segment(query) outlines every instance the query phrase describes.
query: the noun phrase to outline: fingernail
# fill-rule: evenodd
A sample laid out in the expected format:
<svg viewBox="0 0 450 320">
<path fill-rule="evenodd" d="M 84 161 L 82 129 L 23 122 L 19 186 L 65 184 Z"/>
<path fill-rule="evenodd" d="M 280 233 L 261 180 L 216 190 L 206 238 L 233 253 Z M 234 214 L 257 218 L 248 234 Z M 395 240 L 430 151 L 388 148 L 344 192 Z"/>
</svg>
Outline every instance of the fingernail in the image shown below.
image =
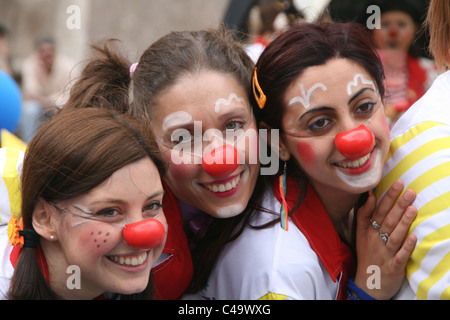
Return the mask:
<svg viewBox="0 0 450 320">
<path fill-rule="evenodd" d="M 406 214 L 407 217 L 414 217 L 415 215 L 415 210 L 407 209 L 405 214 Z"/>
<path fill-rule="evenodd" d="M 401 183 L 399 181 L 395 181 L 393 185 L 391 186 L 396 190 L 397 190 L 401 188 Z"/>
<path fill-rule="evenodd" d="M 404 194 L 404 199 L 409 201 L 413 199 L 415 195 L 415 193 L 411 191 L 406 191 Z"/>
</svg>

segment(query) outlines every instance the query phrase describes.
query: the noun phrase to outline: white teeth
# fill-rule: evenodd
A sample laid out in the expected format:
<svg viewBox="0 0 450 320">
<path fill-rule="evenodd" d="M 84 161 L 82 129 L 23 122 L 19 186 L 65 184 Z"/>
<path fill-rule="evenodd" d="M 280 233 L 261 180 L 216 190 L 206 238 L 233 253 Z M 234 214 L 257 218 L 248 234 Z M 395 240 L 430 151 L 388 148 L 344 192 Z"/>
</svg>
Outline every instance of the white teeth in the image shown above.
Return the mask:
<svg viewBox="0 0 450 320">
<path fill-rule="evenodd" d="M 130 266 L 136 266 L 140 265 L 144 263 L 147 257 L 147 252 L 145 252 L 137 256 L 130 257 L 128 256 L 109 256 L 108 258 L 113 261 L 121 265 Z"/>
<path fill-rule="evenodd" d="M 230 181 L 225 184 L 213 184 L 205 185 L 205 187 L 209 190 L 213 192 L 223 192 L 228 191 L 235 188 L 238 183 L 239 183 L 240 178 L 239 174 L 237 177 Z"/>
<path fill-rule="evenodd" d="M 370 153 L 365 156 L 364 157 L 357 160 L 352 161 L 338 162 L 336 164 L 337 166 L 345 168 L 358 168 L 365 164 L 369 158 L 371 154 Z"/>
</svg>

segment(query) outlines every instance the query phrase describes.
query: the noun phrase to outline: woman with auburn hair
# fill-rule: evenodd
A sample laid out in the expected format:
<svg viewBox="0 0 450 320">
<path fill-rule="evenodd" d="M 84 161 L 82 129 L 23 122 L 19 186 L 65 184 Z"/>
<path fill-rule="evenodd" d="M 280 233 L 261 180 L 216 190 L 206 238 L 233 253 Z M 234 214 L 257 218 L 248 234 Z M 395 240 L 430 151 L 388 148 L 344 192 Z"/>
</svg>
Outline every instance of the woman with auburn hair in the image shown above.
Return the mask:
<svg viewBox="0 0 450 320">
<path fill-rule="evenodd" d="M 406 262 L 414 247 L 415 237 L 411 236 L 405 240 L 405 235 L 417 212 L 410 206 L 415 192 L 408 191 L 391 207 L 403 189 L 400 180 L 389 189 L 388 196 L 375 208 L 375 198 L 367 193 L 378 184 L 389 146 L 389 131 L 382 107 L 383 89 L 383 69 L 366 33 L 358 25 L 330 23 L 326 24 L 300 24 L 291 28 L 272 42 L 261 55 L 256 65 L 253 80 L 255 116 L 261 127 L 271 129 L 271 138 L 275 140 L 279 133 L 279 148 L 274 149 L 284 164 L 279 176 L 269 181 L 263 204 L 267 210 L 256 213 L 239 238 L 227 244 L 219 258 L 204 290 L 198 294 L 205 298 L 228 299 L 390 299 L 400 287 Z M 273 222 L 280 211 L 283 228 Z"/>
<path fill-rule="evenodd" d="M 216 298 L 209 276 L 214 267 L 220 268 L 222 261 L 215 262 L 226 244 L 248 239 L 240 235 L 252 217 L 275 211 L 269 218 L 279 221 L 279 208 L 270 183 L 266 184 L 265 179 L 272 180 L 278 169 L 278 156 L 271 152 L 271 162 L 260 167 L 259 159 L 252 159 L 252 155 L 258 155 L 258 140 L 255 118 L 250 105 L 251 77 L 254 65 L 239 44 L 229 38 L 227 33 L 214 30 L 171 32 L 152 44 L 141 56 L 138 63 L 132 65 L 107 42 L 103 47 L 95 46 L 96 56 L 88 64 L 82 73 L 81 79 L 74 85 L 71 94 L 71 106 L 80 108 L 97 107 L 115 108 L 145 119 L 156 137 L 160 149 L 169 163 L 168 173 L 164 178 L 166 194 L 173 197 L 164 200 L 165 211 L 169 226 L 168 238 L 164 251 L 168 258 L 154 268 L 155 281 L 159 299 L 170 299 L 179 298 L 187 288 L 192 275 L 191 252 L 193 259 L 194 269 L 191 286 L 184 298 Z M 245 265 L 235 262 L 236 273 L 231 269 L 222 274 L 225 285 L 222 290 L 228 290 L 227 284 L 248 284 L 247 288 L 259 288 L 252 277 L 241 281 L 241 268 Z M 395 217 L 405 210 L 405 202 L 400 202 L 391 211 L 392 199 L 387 199 L 378 211 L 380 216 L 395 216 L 392 224 L 397 224 Z M 245 251 L 236 251 L 236 259 L 246 262 L 247 255 L 264 251 L 270 258 L 272 253 L 263 245 L 249 242 Z M 232 299 L 256 299 L 265 296 L 268 292 L 256 291 L 249 295 L 243 290 L 231 294 Z M 322 293 L 315 298 L 345 297 L 335 289 L 334 294 Z M 394 270 L 388 268 L 382 269 L 398 274 L 403 278 L 403 270 L 399 267 Z M 380 253 L 371 260 L 365 261 L 373 263 L 386 259 Z M 379 239 L 370 239 L 369 244 L 375 242 L 374 248 L 380 247 Z M 291 298 L 308 297 L 292 293 Z M 123 109 L 129 99 L 131 108 Z M 368 243 L 362 243 L 361 247 L 369 249 Z M 245 271 L 254 270 L 255 263 Z M 399 259 L 398 264 L 402 265 L 404 259 Z M 184 231 L 180 226 L 184 221 Z M 270 229 L 277 231 L 278 226 Z"/>
<path fill-rule="evenodd" d="M 162 208 L 163 189 L 160 177 L 164 175 L 166 167 L 152 136 L 140 122 L 129 116 L 115 114 L 109 111 L 96 109 L 84 110 L 67 108 L 57 113 L 55 117 L 43 126 L 27 147 L 21 180 L 21 201 L 20 224 L 13 214 L 9 224 L 0 227 L 0 248 L 2 255 L 0 274 L 0 297 L 4 299 L 61 299 L 128 298 L 153 299 L 154 295 L 151 269 L 160 256 L 165 242 L 167 225 Z M 70 281 L 71 273 L 74 278 Z"/>
</svg>

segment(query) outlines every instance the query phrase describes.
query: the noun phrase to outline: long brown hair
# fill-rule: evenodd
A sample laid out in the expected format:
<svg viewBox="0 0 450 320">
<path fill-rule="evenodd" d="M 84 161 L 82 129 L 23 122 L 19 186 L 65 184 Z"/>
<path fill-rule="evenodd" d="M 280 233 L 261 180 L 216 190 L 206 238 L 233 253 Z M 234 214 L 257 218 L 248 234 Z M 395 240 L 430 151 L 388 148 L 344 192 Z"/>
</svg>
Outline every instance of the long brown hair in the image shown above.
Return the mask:
<svg viewBox="0 0 450 320">
<path fill-rule="evenodd" d="M 125 115 L 118 115 L 107 110 L 63 108 L 56 116 L 42 127 L 28 145 L 25 157 L 21 182 L 22 200 L 21 212 L 25 229 L 33 229 L 32 220 L 33 211 L 40 197 L 49 202 L 55 202 L 75 197 L 87 193 L 110 177 L 114 172 L 127 165 L 148 156 L 154 163 L 162 177 L 165 173 L 166 165 L 151 134 L 140 121 Z M 48 285 L 39 268 L 36 257 L 35 249 L 23 247 L 21 251 L 14 273 L 8 295 L 9 299 L 59 299 Z M 139 297 L 143 298 L 153 298 L 153 285 L 151 280 L 148 287 Z"/>
<path fill-rule="evenodd" d="M 139 59 L 137 68 L 130 79 L 130 71 L 131 63 L 124 55 L 120 54 L 115 40 L 108 40 L 102 44 L 93 46 L 95 55 L 82 72 L 80 81 L 74 84 L 69 102 L 72 107 L 82 108 L 89 107 L 109 107 L 129 113 L 148 122 L 148 128 L 152 128 L 152 115 L 160 94 L 173 85 L 183 74 L 195 74 L 201 71 L 209 70 L 233 76 L 246 90 L 250 96 L 251 88 L 251 77 L 254 64 L 240 43 L 233 38 L 232 32 L 228 31 L 223 27 L 197 31 L 184 31 L 172 32 L 164 36 L 149 46 Z M 260 176 L 248 205 L 242 214 L 228 219 L 215 219 L 205 236 L 199 241 L 193 254 L 194 272 L 191 291 L 201 290 L 205 286 L 218 255 L 225 244 L 235 238 L 239 232 L 233 233 L 237 225 L 243 226 L 242 219 L 247 219 L 258 207 L 259 200 L 262 194 L 263 186 Z M 119 106 L 130 100 L 130 109 L 124 109 Z M 102 101 L 107 103 L 97 103 Z"/>
</svg>

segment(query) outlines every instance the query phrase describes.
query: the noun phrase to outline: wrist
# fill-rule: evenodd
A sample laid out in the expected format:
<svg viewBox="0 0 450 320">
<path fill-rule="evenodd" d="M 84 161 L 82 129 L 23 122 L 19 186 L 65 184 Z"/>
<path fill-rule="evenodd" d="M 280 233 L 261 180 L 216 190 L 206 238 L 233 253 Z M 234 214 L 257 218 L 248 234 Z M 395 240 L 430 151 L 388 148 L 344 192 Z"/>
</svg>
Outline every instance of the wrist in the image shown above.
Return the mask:
<svg viewBox="0 0 450 320">
<path fill-rule="evenodd" d="M 357 285 L 355 284 L 354 279 L 348 279 L 347 282 L 347 294 L 349 299 L 352 300 L 377 300 L 377 299 L 373 297 L 366 292 Z"/>
</svg>

